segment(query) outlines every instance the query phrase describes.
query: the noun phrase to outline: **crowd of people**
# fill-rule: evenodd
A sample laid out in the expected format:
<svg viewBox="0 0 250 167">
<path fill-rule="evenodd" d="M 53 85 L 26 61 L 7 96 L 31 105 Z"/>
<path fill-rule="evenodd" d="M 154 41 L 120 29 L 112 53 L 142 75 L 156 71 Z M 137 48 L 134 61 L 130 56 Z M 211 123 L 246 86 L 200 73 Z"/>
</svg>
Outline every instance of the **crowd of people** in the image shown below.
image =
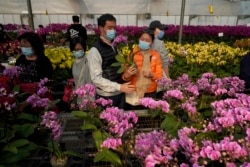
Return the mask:
<svg viewBox="0 0 250 167">
<path fill-rule="evenodd" d="M 92 45 L 86 55 L 87 47 L 86 48 L 87 32 L 85 27 L 80 24 L 78 16 L 72 16 L 73 24 L 67 29 L 68 39 L 62 39 L 70 42 L 70 49 L 75 58 L 72 71 L 74 82 L 76 88 L 84 84 L 91 83 L 97 88 L 96 97 L 101 97 L 113 100 L 113 106 L 125 109 L 140 108 L 139 104 L 134 105 L 126 103 L 126 95 L 131 94 L 135 94 L 135 98 L 139 99 L 143 97 L 149 97 L 158 98 L 157 86 L 156 81 L 162 77 L 170 77 L 168 63 L 168 53 L 163 40 L 164 32 L 167 28 L 160 21 L 156 20 L 151 22 L 148 28 L 143 31 L 139 37 L 137 45 L 132 52 L 134 54 L 133 59 L 135 66 L 126 66 L 124 72 L 121 74 L 117 73 L 117 67 L 111 65 L 117 61 L 115 57 L 118 53 L 116 47 L 112 45 L 112 42 L 116 36 L 116 18 L 111 14 L 103 14 L 98 19 L 98 28 L 100 33 L 97 39 Z M 38 82 L 40 79 L 47 78 L 51 79 L 53 76 L 53 69 L 50 61 L 44 54 L 44 48 L 43 43 L 46 39 L 33 32 L 27 32 L 18 37 L 22 54 L 17 60 L 15 65 L 21 67 L 20 81 L 26 83 Z M 249 58 L 249 53 L 248 56 L 242 60 L 240 78 L 246 81 L 246 85 L 248 88 L 250 83 Z M 4 33 L 2 24 L 0 26 L 0 34 L 5 34 Z M 4 37 L 1 36 L 0 41 Z"/>
</svg>

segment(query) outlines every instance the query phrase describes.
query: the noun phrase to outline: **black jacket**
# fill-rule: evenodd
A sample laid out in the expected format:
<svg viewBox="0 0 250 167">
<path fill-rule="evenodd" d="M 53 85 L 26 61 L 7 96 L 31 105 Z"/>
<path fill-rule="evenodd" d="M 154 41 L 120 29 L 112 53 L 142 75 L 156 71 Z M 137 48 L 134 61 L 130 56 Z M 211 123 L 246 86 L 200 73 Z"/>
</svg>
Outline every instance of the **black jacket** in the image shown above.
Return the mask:
<svg viewBox="0 0 250 167">
<path fill-rule="evenodd" d="M 110 65 L 118 61 L 115 58 L 116 54 L 117 56 L 117 51 L 114 47 L 114 49 L 109 45 L 105 43 L 99 38 L 93 45 L 93 47 L 97 48 L 102 58 L 102 62 L 103 78 L 105 78 L 109 80 L 115 82 L 120 83 L 124 82 L 122 80 L 121 74 L 118 74 L 117 72 L 119 68 L 120 67 L 114 67 Z"/>
<path fill-rule="evenodd" d="M 245 88 L 249 89 L 250 87 L 250 52 L 248 52 L 242 59 L 240 63 L 240 71 L 239 78 L 245 81 Z"/>
</svg>

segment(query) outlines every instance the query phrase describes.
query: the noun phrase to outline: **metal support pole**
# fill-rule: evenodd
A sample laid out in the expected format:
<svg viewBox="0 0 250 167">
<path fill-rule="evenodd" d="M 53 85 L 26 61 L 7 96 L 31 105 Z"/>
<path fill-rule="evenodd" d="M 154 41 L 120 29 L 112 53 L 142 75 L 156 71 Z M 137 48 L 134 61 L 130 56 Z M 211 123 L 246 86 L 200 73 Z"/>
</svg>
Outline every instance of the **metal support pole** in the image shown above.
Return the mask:
<svg viewBox="0 0 250 167">
<path fill-rule="evenodd" d="M 28 20 L 29 18 L 29 25 L 32 30 L 35 30 L 34 27 L 33 15 L 32 10 L 31 0 L 27 0 L 28 15 L 29 16 Z"/>
<path fill-rule="evenodd" d="M 185 1 L 187 0 L 182 0 L 181 12 L 180 21 L 179 35 L 178 40 L 178 44 L 181 44 L 182 38 L 183 24 L 184 20 L 185 6 Z"/>
</svg>

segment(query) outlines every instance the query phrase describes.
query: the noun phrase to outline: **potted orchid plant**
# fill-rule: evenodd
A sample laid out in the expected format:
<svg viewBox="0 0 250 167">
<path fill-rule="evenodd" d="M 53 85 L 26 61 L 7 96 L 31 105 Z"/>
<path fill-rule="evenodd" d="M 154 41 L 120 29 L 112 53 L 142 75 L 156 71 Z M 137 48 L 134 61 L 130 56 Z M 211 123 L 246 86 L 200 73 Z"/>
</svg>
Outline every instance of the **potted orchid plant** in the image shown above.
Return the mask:
<svg viewBox="0 0 250 167">
<path fill-rule="evenodd" d="M 124 70 L 128 67 L 132 66 L 136 66 L 133 59 L 134 59 L 134 55 L 132 51 L 133 46 L 131 44 L 128 40 L 128 37 L 127 37 L 123 35 L 120 35 L 116 37 L 112 43 L 112 46 L 116 47 L 118 52 L 118 55 L 114 58 L 116 58 L 117 62 L 116 62 L 111 65 L 115 67 L 119 67 L 119 68 L 117 72 L 120 73 L 124 72 Z"/>
<path fill-rule="evenodd" d="M 133 127 L 136 123 L 138 118 L 134 112 L 126 112 L 116 107 L 112 107 L 112 101 L 101 98 L 94 100 L 95 94 L 96 89 L 94 85 L 90 84 L 85 84 L 75 90 L 74 94 L 78 97 L 78 111 L 71 111 L 74 116 L 84 120 L 84 123 L 81 127 L 82 130 L 87 130 L 92 132 L 93 139 L 95 144 L 96 151 L 95 153 L 94 162 L 110 162 L 115 164 L 119 166 L 124 166 L 133 151 L 133 145 L 134 137 L 133 139 L 134 131 Z"/>
<path fill-rule="evenodd" d="M 54 167 L 64 167 L 67 165 L 68 157 L 69 156 L 73 156 L 82 158 L 84 156 L 80 154 L 72 151 L 66 150 L 63 149 L 58 141 L 62 133 L 62 129 L 58 119 L 57 117 L 57 113 L 53 111 L 46 111 L 42 116 L 42 120 L 40 124 L 43 126 L 44 126 L 51 131 L 51 140 L 48 144 L 48 147 L 41 147 L 44 148 L 51 152 L 52 154 L 50 161 L 51 165 Z"/>
<path fill-rule="evenodd" d="M 137 134 L 135 138 L 135 153 L 143 162 L 146 167 L 163 166 L 179 166 L 183 167 L 200 166 L 221 166 L 244 167 L 250 164 L 249 154 L 250 156 L 249 137 L 250 110 L 249 101 L 250 97 L 244 93 L 244 82 L 237 77 L 230 77 L 218 78 L 212 73 L 205 73 L 196 81 L 191 81 L 187 75 L 183 75 L 175 80 L 170 80 L 164 79 L 160 80 L 158 84 L 162 86 L 165 90 L 163 98 L 169 105 L 170 110 L 163 110 L 165 107 L 156 100 L 145 98 L 140 100 L 142 105 L 151 109 L 159 109 L 163 111 L 161 114 L 165 117 L 161 124 L 161 130 L 156 130 L 146 133 Z"/>
<path fill-rule="evenodd" d="M 26 101 L 13 104 L 13 99 L 15 96 L 16 92 L 11 95 L 7 98 L 8 102 L 6 104 L 11 111 L 13 107 L 16 108 L 15 114 L 19 117 L 12 126 L 18 131 L 16 136 L 20 136 L 18 133 L 27 137 L 31 140 L 36 140 L 36 149 L 40 148 L 48 150 L 52 153 L 51 160 L 51 165 L 54 166 L 54 164 L 63 166 L 67 163 L 68 156 L 73 156 L 82 157 L 82 155 L 71 151 L 63 150 L 60 146 L 58 140 L 62 133 L 61 125 L 57 117 L 57 111 L 55 105 L 59 100 L 52 100 L 51 93 L 47 83 L 51 82 L 46 78 L 39 81 L 41 82 L 35 83 L 21 84 L 14 80 L 18 78 L 18 74 L 19 68 L 14 66 L 13 68 L 4 70 L 4 75 L 8 76 L 10 81 L 11 80 L 15 81 L 15 91 L 19 90 L 25 93 L 21 94 L 26 96 L 22 97 Z M 29 146 L 30 142 L 22 138 L 13 143 L 19 145 L 18 147 L 22 147 Z M 16 122 L 20 122 L 19 119 L 26 120 L 30 123 L 24 123 L 18 126 Z M 24 157 L 28 156 L 27 153 L 22 156 Z M 48 147 L 45 147 L 45 144 L 48 144 Z M 24 111 L 29 108 L 28 112 Z M 1 90 L 5 92 L 5 88 Z M 50 143 L 47 139 L 51 139 Z M 14 84 L 7 84 L 12 86 Z M 6 89 L 6 96 L 8 91 Z M 29 114 L 33 111 L 34 113 Z M 32 144 L 29 149 L 33 146 Z M 16 147 L 16 152 L 18 151 Z"/>
</svg>

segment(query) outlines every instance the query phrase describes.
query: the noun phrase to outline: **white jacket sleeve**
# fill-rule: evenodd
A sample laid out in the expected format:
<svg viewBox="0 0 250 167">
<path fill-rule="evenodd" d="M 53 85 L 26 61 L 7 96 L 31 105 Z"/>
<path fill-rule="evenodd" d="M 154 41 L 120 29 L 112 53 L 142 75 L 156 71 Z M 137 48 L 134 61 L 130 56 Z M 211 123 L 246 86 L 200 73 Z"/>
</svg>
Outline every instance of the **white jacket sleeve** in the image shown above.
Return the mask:
<svg viewBox="0 0 250 167">
<path fill-rule="evenodd" d="M 158 39 L 154 39 L 153 48 L 155 50 L 159 53 L 161 58 L 163 68 L 164 70 L 167 66 L 168 68 L 168 61 L 169 57 L 168 59 L 168 54 L 164 41 Z"/>
<path fill-rule="evenodd" d="M 87 56 L 91 79 L 94 85 L 98 88 L 105 92 L 115 92 L 120 91 L 120 89 L 121 85 L 115 82 L 113 82 L 107 79 L 102 77 L 102 72 L 103 74 L 102 67 L 102 59 L 100 54 L 98 50 L 94 47 L 92 47 L 89 52 Z"/>
</svg>

